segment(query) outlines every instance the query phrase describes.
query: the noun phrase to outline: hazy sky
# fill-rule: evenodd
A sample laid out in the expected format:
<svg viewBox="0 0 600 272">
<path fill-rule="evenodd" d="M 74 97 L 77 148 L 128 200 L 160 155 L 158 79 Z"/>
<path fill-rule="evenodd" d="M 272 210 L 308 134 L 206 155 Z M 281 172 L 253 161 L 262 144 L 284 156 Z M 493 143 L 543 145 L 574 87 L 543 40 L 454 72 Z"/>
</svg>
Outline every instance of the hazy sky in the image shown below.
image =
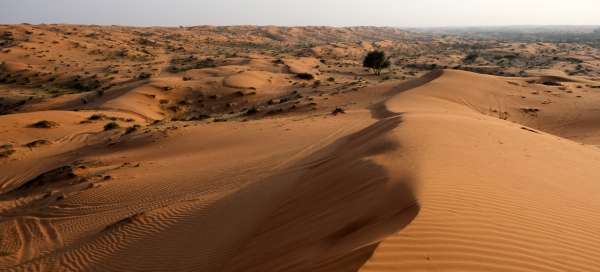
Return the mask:
<svg viewBox="0 0 600 272">
<path fill-rule="evenodd" d="M 500 25 L 600 25 L 600 0 L 410 0 L 303 0 L 203 0 L 0 0 L 0 23 L 55 23 L 177 26 L 178 25 L 235 25 L 246 24 L 269 25 L 321 25 L 344 26 L 368 25 L 381 26 L 475 26 Z"/>
</svg>

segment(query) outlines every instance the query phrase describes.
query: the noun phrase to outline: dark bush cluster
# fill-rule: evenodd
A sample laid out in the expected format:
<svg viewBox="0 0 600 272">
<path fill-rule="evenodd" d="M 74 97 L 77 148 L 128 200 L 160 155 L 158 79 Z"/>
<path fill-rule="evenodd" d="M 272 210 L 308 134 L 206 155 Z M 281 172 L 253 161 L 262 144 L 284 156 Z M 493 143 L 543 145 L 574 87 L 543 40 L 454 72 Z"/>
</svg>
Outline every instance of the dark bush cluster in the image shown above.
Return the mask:
<svg viewBox="0 0 600 272">
<path fill-rule="evenodd" d="M 299 79 L 306 80 L 313 80 L 315 78 L 314 75 L 313 75 L 309 73 L 301 73 L 297 74 L 297 76 Z"/>
<path fill-rule="evenodd" d="M 368 53 L 365 57 L 363 61 L 363 66 L 366 68 L 372 69 L 375 71 L 376 75 L 380 75 L 382 70 L 388 68 L 392 65 L 391 64 L 390 58 L 386 56 L 385 52 L 381 51 L 373 51 Z"/>
</svg>

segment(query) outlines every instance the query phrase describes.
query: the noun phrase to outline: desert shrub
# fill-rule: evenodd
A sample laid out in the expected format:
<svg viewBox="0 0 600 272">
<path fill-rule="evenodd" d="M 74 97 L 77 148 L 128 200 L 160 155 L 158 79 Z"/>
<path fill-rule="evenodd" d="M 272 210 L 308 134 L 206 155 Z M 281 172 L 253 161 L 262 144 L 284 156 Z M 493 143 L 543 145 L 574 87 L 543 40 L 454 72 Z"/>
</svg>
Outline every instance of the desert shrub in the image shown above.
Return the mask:
<svg viewBox="0 0 600 272">
<path fill-rule="evenodd" d="M 25 147 L 32 148 L 44 145 L 48 145 L 51 143 L 47 140 L 37 140 L 32 142 L 31 142 L 25 145 Z"/>
<path fill-rule="evenodd" d="M 345 114 L 345 110 L 342 108 L 338 107 L 332 111 L 332 115 Z"/>
<path fill-rule="evenodd" d="M 471 64 L 471 63 L 475 62 L 476 59 L 479 58 L 479 54 L 477 53 L 470 53 L 463 59 L 463 63 L 467 64 Z"/>
<path fill-rule="evenodd" d="M 189 121 L 198 121 L 207 119 L 211 117 L 210 115 L 206 114 L 196 114 L 198 115 L 191 116 L 189 119 Z"/>
<path fill-rule="evenodd" d="M 254 115 L 259 113 L 259 112 L 258 108 L 254 107 L 250 108 L 246 113 L 246 115 Z"/>
<path fill-rule="evenodd" d="M 299 79 L 306 80 L 312 80 L 314 79 L 314 75 L 313 75 L 309 73 L 301 73 L 297 74 L 297 76 Z"/>
<path fill-rule="evenodd" d="M 381 51 L 370 51 L 365 57 L 363 61 L 363 67 L 371 69 L 375 71 L 376 75 L 380 75 L 382 70 L 390 67 L 391 63 L 389 57 L 386 56 L 385 52 Z"/>
<path fill-rule="evenodd" d="M 233 93 L 233 96 L 241 97 L 245 96 L 245 93 L 242 91 L 235 91 L 237 92 Z"/>
<path fill-rule="evenodd" d="M 540 83 L 543 85 L 550 86 L 564 86 L 561 83 L 552 81 L 544 81 Z"/>
<path fill-rule="evenodd" d="M 135 132 L 140 128 L 142 127 L 139 125 L 135 125 L 131 127 L 128 127 L 125 133 L 126 134 L 130 134 Z"/>
<path fill-rule="evenodd" d="M 7 158 L 14 154 L 15 153 L 17 152 L 13 149 L 7 149 L 5 150 L 0 150 L 0 158 Z"/>
<path fill-rule="evenodd" d="M 141 73 L 136 77 L 141 80 L 145 79 L 149 79 L 151 76 L 151 74 L 146 72 L 143 72 Z"/>
<path fill-rule="evenodd" d="M 33 124 L 32 127 L 39 128 L 51 128 L 58 127 L 59 125 L 58 123 L 51 121 L 45 120 L 41 120 L 43 121 L 39 121 Z"/>
<path fill-rule="evenodd" d="M 13 147 L 13 145 L 11 144 L 4 144 L 0 146 L 0 149 L 12 149 Z"/>
<path fill-rule="evenodd" d="M 107 123 L 104 127 L 104 129 L 105 131 L 112 130 L 120 128 L 120 125 L 118 123 L 114 122 L 109 122 L 111 123 Z"/>
<path fill-rule="evenodd" d="M 89 120 L 95 121 L 96 120 L 101 120 L 107 117 L 106 115 L 102 114 L 95 114 L 91 115 L 88 119 Z"/>
<path fill-rule="evenodd" d="M 13 149 L 13 145 L 11 144 L 5 144 L 0 146 L 0 158 L 7 158 L 17 152 Z"/>
<path fill-rule="evenodd" d="M 213 68 L 218 66 L 217 61 L 211 58 L 207 58 L 202 60 L 198 60 L 195 56 L 190 56 L 182 58 L 176 58 L 171 60 L 171 65 L 167 69 L 168 72 L 175 73 L 184 72 L 192 69 L 196 69 Z"/>
</svg>

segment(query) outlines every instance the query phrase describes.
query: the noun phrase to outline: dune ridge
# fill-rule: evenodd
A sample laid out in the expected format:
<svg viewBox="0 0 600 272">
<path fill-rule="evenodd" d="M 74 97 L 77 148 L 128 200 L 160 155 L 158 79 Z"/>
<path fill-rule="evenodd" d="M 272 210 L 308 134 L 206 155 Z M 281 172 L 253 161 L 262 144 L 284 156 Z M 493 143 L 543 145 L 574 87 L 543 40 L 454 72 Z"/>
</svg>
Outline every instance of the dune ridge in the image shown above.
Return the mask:
<svg viewBox="0 0 600 272">
<path fill-rule="evenodd" d="M 82 191 L 61 201 L 74 202 L 78 216 L 69 215 L 70 223 L 83 227 L 71 231 L 71 246 L 40 243 L 46 247 L 59 246 L 52 254 L 32 258 L 39 253 L 20 253 L 19 269 L 49 270 L 71 268 L 79 270 L 105 271 L 158 269 L 197 270 L 254 271 L 274 270 L 317 271 L 357 269 L 367 260 L 378 241 L 407 225 L 417 213 L 418 206 L 412 194 L 409 170 L 400 171 L 402 165 L 383 166 L 373 162 L 373 158 L 383 156 L 399 144 L 387 136 L 390 131 L 397 128 L 402 119 L 401 115 L 389 116 L 373 123 L 368 112 L 359 112 L 344 117 L 316 122 L 293 124 L 292 129 L 302 127 L 303 134 L 282 136 L 262 131 L 271 126 L 268 121 L 248 124 L 243 138 L 228 132 L 230 126 L 195 128 L 211 136 L 195 151 L 185 148 L 197 133 L 186 133 L 158 145 L 152 144 L 141 150 L 137 144 L 128 144 L 114 152 L 133 160 L 153 161 L 159 158 L 161 164 L 177 164 L 176 168 L 150 173 L 141 177 L 145 185 L 110 181 L 98 188 Z M 256 154 L 253 150 L 270 151 L 258 159 L 251 159 L 248 166 L 232 165 L 225 159 L 215 165 L 214 159 L 235 152 L 240 160 L 247 154 L 251 158 Z M 201 186 L 207 189 L 196 188 L 199 184 L 191 181 L 199 171 L 227 167 L 227 175 L 215 173 L 203 175 L 223 178 Z M 165 247 L 170 244 L 178 253 L 181 266 L 173 266 L 175 262 L 165 262 L 153 256 L 158 246 Z M 80 205 L 99 196 L 97 191 L 112 190 L 101 194 L 110 199 L 99 200 L 105 204 L 90 210 Z M 115 256 L 133 255 L 140 259 L 153 258 L 158 262 L 144 261 L 144 266 L 132 267 L 130 259 L 116 260 Z M 111 221 L 91 222 L 92 214 L 110 214 L 114 223 L 103 229 L 99 227 Z M 91 149 L 87 154 L 112 166 L 122 163 L 103 158 L 101 149 Z M 204 229 L 212 235 L 198 237 L 196 243 L 191 244 L 190 235 L 182 234 L 196 229 Z M 223 224 L 231 224 L 231 216 L 241 217 L 236 224 L 235 235 L 231 236 L 233 229 L 218 227 Z M 161 180 L 175 170 L 183 181 Z M 164 144 L 170 145 L 170 154 L 152 151 Z M 295 154 L 283 163 L 273 165 L 282 154 Z M 236 172 L 251 180 L 241 183 L 236 181 Z M 151 196 L 161 198 L 146 204 L 139 201 Z M 272 144 L 280 142 L 281 149 L 273 155 Z M 209 163 L 200 169 L 186 172 L 186 165 L 195 168 L 205 163 Z M 181 254 L 182 242 L 191 255 Z M 137 197 L 126 197 L 128 191 L 137 191 Z M 257 252 L 264 251 L 260 260 L 255 258 Z M 240 205 L 245 206 L 243 214 L 239 214 Z M 118 237 L 131 237 L 119 243 Z M 144 162 L 135 173 L 146 168 Z M 290 240 L 289 232 L 298 234 Z M 280 244 L 272 244 L 273 239 L 279 239 Z M 284 256 L 279 256 L 282 250 L 289 252 Z M 118 204 L 110 204 L 115 196 Z M 207 251 L 189 250 L 198 247 Z M 339 197 L 330 198 L 332 191 Z M 150 235 L 153 239 L 139 240 Z M 311 256 L 310 261 L 304 259 L 307 254 Z M 128 146 L 138 147 L 128 151 Z M 183 195 L 178 191 L 190 191 Z M 330 207 L 325 212 L 321 207 Z"/>
<path fill-rule="evenodd" d="M 445 71 L 444 76 L 431 84 L 400 95 L 388 102 L 391 109 L 412 109 L 405 116 L 404 135 L 398 135 L 419 165 L 419 186 L 417 197 L 422 207 L 420 214 L 405 230 L 384 240 L 370 261 L 361 271 L 419 271 L 423 270 L 466 271 L 595 271 L 600 257 L 594 249 L 600 242 L 600 237 L 592 226 L 599 220 L 595 211 L 600 203 L 596 200 L 599 154 L 597 148 L 576 143 L 544 132 L 526 129 L 521 125 L 481 114 L 473 105 L 483 108 L 486 104 L 472 102 L 480 98 L 476 96 L 456 96 L 456 92 L 447 93 L 455 87 L 480 95 L 495 95 L 485 88 L 494 90 L 495 78 L 454 71 Z M 465 89 L 467 81 L 482 84 Z M 481 154 L 496 154 L 487 158 Z"/>
</svg>

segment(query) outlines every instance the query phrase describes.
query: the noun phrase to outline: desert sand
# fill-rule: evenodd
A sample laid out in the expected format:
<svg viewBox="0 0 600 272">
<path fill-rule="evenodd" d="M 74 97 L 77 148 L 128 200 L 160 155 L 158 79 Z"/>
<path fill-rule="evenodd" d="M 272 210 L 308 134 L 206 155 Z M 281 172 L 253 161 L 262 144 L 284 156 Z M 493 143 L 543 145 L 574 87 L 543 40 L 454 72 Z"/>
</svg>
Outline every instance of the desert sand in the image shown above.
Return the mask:
<svg viewBox="0 0 600 272">
<path fill-rule="evenodd" d="M 6 42 L 1 52 L 0 179 L 0 270 L 13 271 L 598 271 L 600 264 L 600 95 L 596 69 L 577 75 L 563 72 L 573 66 L 567 59 L 543 67 L 491 66 L 482 57 L 466 66 L 453 67 L 466 56 L 446 54 L 433 65 L 425 60 L 440 53 L 428 45 L 450 41 L 451 37 L 438 38 L 392 29 L 360 28 L 199 27 L 195 28 L 138 28 L 61 25 L 1 25 Z M 360 67 L 360 57 L 373 48 L 404 51 L 425 50 L 416 57 L 378 77 Z M 506 50 L 521 50 L 523 54 L 555 48 L 550 44 L 531 43 L 527 46 L 501 45 Z M 588 68 L 597 65 L 594 48 L 576 51 Z"/>
</svg>

